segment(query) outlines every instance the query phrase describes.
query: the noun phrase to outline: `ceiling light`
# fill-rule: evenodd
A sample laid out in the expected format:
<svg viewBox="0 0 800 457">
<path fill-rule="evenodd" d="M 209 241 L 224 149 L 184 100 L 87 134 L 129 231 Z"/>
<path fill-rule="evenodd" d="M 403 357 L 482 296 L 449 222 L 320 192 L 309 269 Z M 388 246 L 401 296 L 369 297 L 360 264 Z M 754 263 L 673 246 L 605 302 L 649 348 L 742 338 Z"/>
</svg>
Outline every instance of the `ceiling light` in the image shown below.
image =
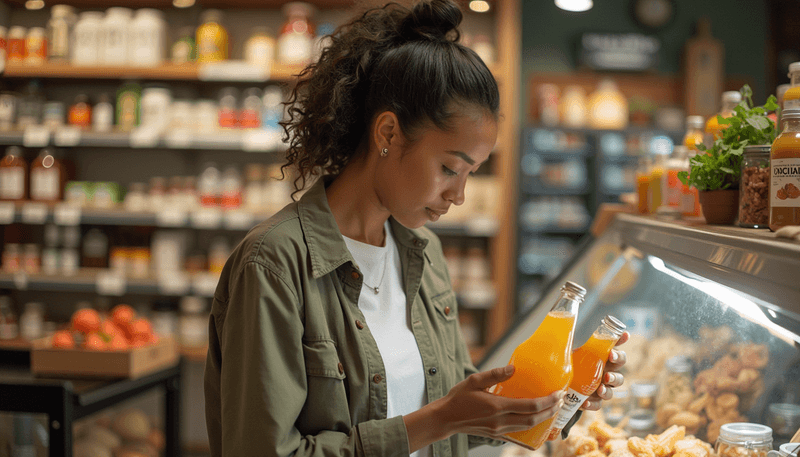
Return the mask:
<svg viewBox="0 0 800 457">
<path fill-rule="evenodd" d="M 43 0 L 27 0 L 25 4 L 26 9 L 31 10 L 38 10 L 44 8 L 45 4 Z"/>
<path fill-rule="evenodd" d="M 576 12 L 580 12 L 587 11 L 593 7 L 593 0 L 555 0 L 555 4 L 560 8 L 567 11 Z"/>
<path fill-rule="evenodd" d="M 483 13 L 488 12 L 490 8 L 488 1 L 482 0 L 471 0 L 469 4 L 469 8 L 474 12 Z"/>
<path fill-rule="evenodd" d="M 173 5 L 177 8 L 187 8 L 192 6 L 195 4 L 195 0 L 173 0 Z"/>
</svg>

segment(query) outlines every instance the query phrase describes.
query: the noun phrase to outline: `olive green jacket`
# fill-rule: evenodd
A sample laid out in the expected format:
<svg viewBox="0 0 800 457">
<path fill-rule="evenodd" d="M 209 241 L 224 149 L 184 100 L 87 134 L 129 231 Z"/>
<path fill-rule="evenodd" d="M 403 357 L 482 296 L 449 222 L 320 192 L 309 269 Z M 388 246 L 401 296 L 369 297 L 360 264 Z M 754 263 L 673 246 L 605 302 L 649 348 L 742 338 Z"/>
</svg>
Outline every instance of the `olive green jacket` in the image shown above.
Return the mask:
<svg viewBox="0 0 800 457">
<path fill-rule="evenodd" d="M 206 418 L 212 456 L 409 456 L 407 433 L 402 416 L 387 419 L 387 390 L 384 365 L 378 347 L 357 302 L 363 281 L 328 205 L 323 183 L 321 179 L 304 196 L 249 232 L 228 260 L 215 293 L 209 323 L 209 347 L 205 373 Z M 423 362 L 428 402 L 444 397 L 454 385 L 476 371 L 459 328 L 459 313 L 439 239 L 427 228 L 411 230 L 390 219 L 399 251 L 411 323 Z M 479 444 L 503 444 L 486 438 L 457 434 L 432 445 L 433 457 L 466 456 L 469 447 Z"/>
</svg>

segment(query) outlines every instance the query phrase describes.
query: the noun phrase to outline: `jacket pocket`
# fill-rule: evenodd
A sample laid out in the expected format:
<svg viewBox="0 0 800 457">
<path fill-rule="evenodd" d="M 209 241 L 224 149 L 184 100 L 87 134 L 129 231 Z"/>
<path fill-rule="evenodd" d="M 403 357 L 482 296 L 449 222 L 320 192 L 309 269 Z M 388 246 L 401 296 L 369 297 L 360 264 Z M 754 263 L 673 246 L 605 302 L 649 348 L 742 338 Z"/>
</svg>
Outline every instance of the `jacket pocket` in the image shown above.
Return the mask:
<svg viewBox="0 0 800 457">
<path fill-rule="evenodd" d="M 329 340 L 319 340 L 317 341 L 303 342 L 303 349 L 306 368 L 306 372 L 308 376 L 318 376 L 332 378 L 339 380 L 345 379 L 346 375 L 340 362 L 338 354 L 334 342 Z"/>
<path fill-rule="evenodd" d="M 438 319 L 437 325 L 441 330 L 442 343 L 444 344 L 446 354 L 451 360 L 455 360 L 456 345 L 458 340 L 458 318 L 456 294 L 451 290 L 444 293 L 434 296 L 431 301 L 434 308 L 435 308 Z"/>
<path fill-rule="evenodd" d="M 338 431 L 344 433 L 349 432 L 351 422 L 349 412 L 347 387 L 345 380 L 346 376 L 334 343 L 329 340 L 320 340 L 316 341 L 302 341 L 303 350 L 306 369 L 306 375 L 307 386 L 305 404 L 296 421 L 295 425 L 303 435 L 315 435 L 326 430 Z"/>
</svg>

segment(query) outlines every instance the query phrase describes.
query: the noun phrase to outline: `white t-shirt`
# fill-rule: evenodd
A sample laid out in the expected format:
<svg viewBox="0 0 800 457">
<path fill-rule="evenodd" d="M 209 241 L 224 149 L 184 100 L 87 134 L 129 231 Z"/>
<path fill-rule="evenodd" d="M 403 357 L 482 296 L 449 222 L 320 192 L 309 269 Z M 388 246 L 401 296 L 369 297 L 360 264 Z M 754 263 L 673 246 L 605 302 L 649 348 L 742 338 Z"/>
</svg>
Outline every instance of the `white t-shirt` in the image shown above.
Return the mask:
<svg viewBox="0 0 800 457">
<path fill-rule="evenodd" d="M 382 248 L 344 237 L 344 241 L 355 260 L 364 277 L 358 305 L 377 344 L 385 367 L 388 399 L 387 418 L 405 415 L 420 409 L 426 402 L 425 378 L 422 360 L 410 323 L 410 311 L 406 305 L 406 296 L 403 285 L 402 270 L 399 253 L 388 220 L 385 224 L 386 242 Z M 430 445 L 411 454 L 412 457 L 428 457 L 430 453 Z M 371 287 L 379 289 L 377 295 Z"/>
</svg>

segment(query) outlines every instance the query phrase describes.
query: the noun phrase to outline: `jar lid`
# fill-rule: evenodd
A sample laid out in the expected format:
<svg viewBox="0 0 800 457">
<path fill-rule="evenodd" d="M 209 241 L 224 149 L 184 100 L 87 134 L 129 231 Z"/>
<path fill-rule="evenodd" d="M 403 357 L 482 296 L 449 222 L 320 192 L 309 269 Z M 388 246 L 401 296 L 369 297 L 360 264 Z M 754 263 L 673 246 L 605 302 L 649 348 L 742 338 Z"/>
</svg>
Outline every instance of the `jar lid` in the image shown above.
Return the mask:
<svg viewBox="0 0 800 457">
<path fill-rule="evenodd" d="M 737 422 L 721 425 L 719 436 L 719 440 L 732 444 L 742 444 L 747 447 L 753 444 L 768 442 L 772 442 L 772 428 L 764 425 L 752 423 Z"/>
<path fill-rule="evenodd" d="M 58 4 L 52 6 L 51 11 L 51 15 L 54 17 L 65 17 L 70 16 L 74 14 L 74 8 L 69 5 Z"/>
<path fill-rule="evenodd" d="M 133 14 L 133 10 L 129 8 L 121 7 L 111 7 L 106 10 L 106 17 L 115 16 L 130 18 Z"/>
<path fill-rule="evenodd" d="M 705 119 L 701 116 L 694 115 L 686 117 L 686 128 L 693 128 L 700 129 L 704 128 L 705 124 Z"/>
<path fill-rule="evenodd" d="M 786 403 L 773 403 L 768 406 L 769 412 L 776 415 L 784 418 L 796 420 L 796 419 L 800 419 L 800 406 L 792 404 Z"/>
<path fill-rule="evenodd" d="M 622 334 L 627 328 L 625 324 L 615 317 L 610 315 L 606 315 L 602 321 L 609 329 L 611 329 L 614 334 L 618 336 Z"/>
<path fill-rule="evenodd" d="M 632 383 L 630 388 L 632 396 L 637 398 L 642 397 L 649 397 L 653 396 L 657 393 L 658 389 L 658 384 L 651 382 L 641 381 L 643 382 L 636 382 Z"/>
<path fill-rule="evenodd" d="M 628 429 L 636 431 L 644 431 L 652 429 L 655 425 L 656 422 L 655 415 L 652 411 L 644 410 L 634 410 L 629 414 Z"/>
<path fill-rule="evenodd" d="M 800 119 L 800 109 L 794 108 L 790 109 L 784 109 L 781 113 L 781 118 L 782 120 L 791 119 Z"/>
<path fill-rule="evenodd" d="M 792 73 L 800 71 L 800 62 L 794 62 L 789 65 L 789 75 L 788 75 L 790 78 Z"/>
<path fill-rule="evenodd" d="M 151 8 L 142 8 L 137 10 L 136 11 L 136 18 L 151 18 L 159 20 L 163 18 L 163 13 L 159 10 Z"/>
<path fill-rule="evenodd" d="M 727 91 L 722 93 L 722 101 L 724 102 L 737 103 L 741 102 L 742 98 L 741 93 L 737 91 Z"/>
<path fill-rule="evenodd" d="M 800 457 L 800 444 L 796 443 L 785 443 L 780 446 L 779 449 L 782 454 L 791 457 Z"/>
<path fill-rule="evenodd" d="M 687 356 L 679 355 L 671 358 L 666 361 L 666 367 L 669 371 L 673 373 L 680 374 L 690 373 L 692 368 L 691 361 Z"/>
<path fill-rule="evenodd" d="M 563 290 L 569 291 L 577 295 L 582 298 L 586 295 L 586 289 L 576 283 L 569 281 L 568 280 L 562 288 Z"/>
<path fill-rule="evenodd" d="M 24 38 L 26 31 L 25 27 L 19 26 L 12 26 L 9 31 L 9 38 Z"/>
<path fill-rule="evenodd" d="M 744 147 L 744 154 L 770 154 L 771 149 L 771 145 L 751 145 Z"/>
<path fill-rule="evenodd" d="M 86 11 L 80 13 L 80 20 L 101 20 L 104 16 L 102 12 L 96 11 Z"/>
</svg>

